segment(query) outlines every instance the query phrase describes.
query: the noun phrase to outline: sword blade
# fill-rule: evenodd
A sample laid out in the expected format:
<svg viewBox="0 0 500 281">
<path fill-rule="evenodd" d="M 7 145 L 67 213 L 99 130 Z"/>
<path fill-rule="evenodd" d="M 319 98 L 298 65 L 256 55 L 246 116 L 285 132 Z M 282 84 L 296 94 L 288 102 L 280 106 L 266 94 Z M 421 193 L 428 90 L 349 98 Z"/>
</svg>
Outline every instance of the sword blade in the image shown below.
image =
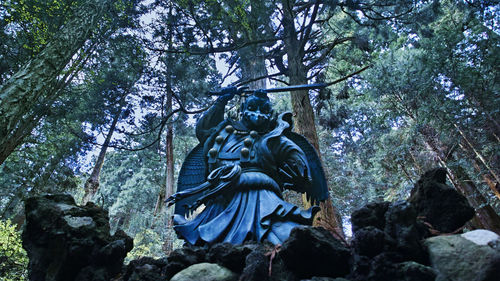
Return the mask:
<svg viewBox="0 0 500 281">
<path fill-rule="evenodd" d="M 290 91 L 309 90 L 310 90 L 323 88 L 328 86 L 328 84 L 324 83 L 317 83 L 315 84 L 308 84 L 296 85 L 281 87 L 272 88 L 268 89 L 263 89 L 268 93 L 286 92 Z M 247 94 L 252 93 L 256 91 L 256 89 L 246 89 L 239 92 L 243 94 Z M 206 94 L 212 96 L 220 96 L 221 94 L 220 92 L 216 91 L 211 91 Z"/>
</svg>

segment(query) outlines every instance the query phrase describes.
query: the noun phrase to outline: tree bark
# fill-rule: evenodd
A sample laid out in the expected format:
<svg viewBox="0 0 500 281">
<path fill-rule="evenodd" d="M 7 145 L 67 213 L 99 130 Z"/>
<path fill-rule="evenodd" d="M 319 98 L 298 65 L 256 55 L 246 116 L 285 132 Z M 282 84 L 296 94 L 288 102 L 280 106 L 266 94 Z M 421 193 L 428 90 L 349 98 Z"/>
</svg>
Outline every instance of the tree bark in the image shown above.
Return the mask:
<svg viewBox="0 0 500 281">
<path fill-rule="evenodd" d="M 94 0 L 87 0 L 80 6 L 76 7 L 73 16 L 36 57 L 29 61 L 0 87 L 0 165 L 4 161 L 33 129 L 50 106 L 54 99 L 51 95 L 57 89 L 53 89 L 58 77 L 77 51 L 81 48 L 97 26 L 112 1 Z M 36 115 L 41 117 L 26 120 L 28 114 L 38 110 L 43 110 Z"/>
<path fill-rule="evenodd" d="M 292 9 L 293 5 L 287 0 L 283 0 L 283 25 L 285 37 L 284 41 L 286 54 L 288 59 L 288 66 L 287 66 L 289 81 L 290 85 L 307 84 L 307 69 L 303 62 L 305 52 L 303 48 L 304 44 L 299 40 L 299 35 L 295 27 L 294 22 L 295 16 Z M 315 122 L 314 113 L 308 91 L 295 91 L 290 93 L 291 98 L 294 122 L 294 130 L 306 138 L 316 150 L 321 159 L 319 143 Z M 320 226 L 339 236 L 344 237 L 341 219 L 330 198 L 320 204 L 321 209 L 314 221 L 314 226 Z M 308 207 L 312 204 L 303 197 L 303 206 Z"/>
<path fill-rule="evenodd" d="M 500 177 L 497 173 L 488 163 L 485 158 L 475 147 L 472 142 L 456 123 L 453 123 L 453 124 L 465 142 L 470 148 L 474 154 L 474 156 L 478 158 L 480 161 L 486 168 L 490 174 L 496 181 L 498 183 L 500 183 Z"/>
<path fill-rule="evenodd" d="M 85 205 L 87 202 L 92 201 L 93 196 L 97 193 L 99 186 L 99 182 L 100 172 L 102 168 L 107 150 L 111 141 L 113 135 L 116 128 L 116 126 L 121 115 L 122 111 L 120 110 L 114 117 L 111 125 L 105 140 L 102 146 L 99 154 L 91 174 L 87 180 L 84 186 L 84 195 L 82 200 L 82 204 Z"/>
</svg>

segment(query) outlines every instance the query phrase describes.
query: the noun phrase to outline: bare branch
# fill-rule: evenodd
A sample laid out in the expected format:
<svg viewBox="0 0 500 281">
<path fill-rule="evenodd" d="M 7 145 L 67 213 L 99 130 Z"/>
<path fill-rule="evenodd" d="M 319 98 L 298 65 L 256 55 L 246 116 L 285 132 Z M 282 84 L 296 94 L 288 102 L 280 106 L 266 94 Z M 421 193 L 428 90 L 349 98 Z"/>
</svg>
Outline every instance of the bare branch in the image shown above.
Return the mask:
<svg viewBox="0 0 500 281">
<path fill-rule="evenodd" d="M 360 69 L 359 70 L 345 76 L 334 81 L 326 83 L 328 87 L 329 86 L 330 86 L 338 83 L 348 79 L 349 78 L 354 76 L 362 72 L 371 67 L 373 66 L 371 64 Z"/>
</svg>

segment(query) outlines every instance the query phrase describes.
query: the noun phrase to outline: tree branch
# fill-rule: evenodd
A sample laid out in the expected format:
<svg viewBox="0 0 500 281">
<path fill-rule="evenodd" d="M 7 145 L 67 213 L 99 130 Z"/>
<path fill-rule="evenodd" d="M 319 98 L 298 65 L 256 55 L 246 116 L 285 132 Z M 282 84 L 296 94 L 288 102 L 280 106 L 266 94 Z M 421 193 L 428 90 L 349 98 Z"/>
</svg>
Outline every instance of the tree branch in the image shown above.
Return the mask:
<svg viewBox="0 0 500 281">
<path fill-rule="evenodd" d="M 234 43 L 226 46 L 212 47 L 208 47 L 210 48 L 196 50 L 192 49 L 181 50 L 177 49 L 162 49 L 153 47 L 145 46 L 148 50 L 166 53 L 183 54 L 185 53 L 193 55 L 203 55 L 228 52 L 237 50 L 253 45 L 279 41 L 284 39 L 277 37 L 279 38 L 273 37 L 275 38 L 268 38 L 251 41 L 245 42 L 238 44 Z"/>
<path fill-rule="evenodd" d="M 345 76 L 334 81 L 326 83 L 327 86 L 330 86 L 338 83 L 348 79 L 349 78 L 354 76 L 362 72 L 371 67 L 373 66 L 371 64 L 360 69 L 359 70 Z"/>
</svg>

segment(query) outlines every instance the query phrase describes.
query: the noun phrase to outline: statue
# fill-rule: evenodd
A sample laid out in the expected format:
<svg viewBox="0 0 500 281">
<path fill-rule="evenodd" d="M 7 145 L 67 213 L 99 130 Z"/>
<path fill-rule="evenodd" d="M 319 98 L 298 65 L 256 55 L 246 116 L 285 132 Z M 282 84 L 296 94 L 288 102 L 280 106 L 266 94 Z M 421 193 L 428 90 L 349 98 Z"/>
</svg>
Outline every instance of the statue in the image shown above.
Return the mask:
<svg viewBox="0 0 500 281">
<path fill-rule="evenodd" d="M 194 245 L 200 245 L 224 242 L 239 244 L 249 240 L 260 242 L 266 240 L 274 244 L 283 243 L 288 237 L 292 228 L 301 225 L 311 225 L 315 213 L 320 210 L 316 205 L 305 211 L 283 200 L 282 191 L 286 188 L 305 193 L 312 200 L 316 202 L 324 200 L 329 196 L 323 171 L 318 157 L 313 147 L 301 136 L 292 132 L 291 113 L 284 113 L 275 118 L 266 90 L 258 90 L 246 98 L 240 108 L 240 120 L 224 119 L 224 109 L 229 100 L 243 91 L 234 87 L 223 88 L 220 96 L 212 107 L 201 117 L 196 126 L 196 135 L 200 143 L 187 156 L 179 175 L 178 184 L 178 192 L 167 199 L 169 206 L 175 203 L 174 228 L 177 234 L 187 242 Z M 203 205 L 204 209 L 191 220 L 186 219 L 185 214 Z"/>
</svg>

